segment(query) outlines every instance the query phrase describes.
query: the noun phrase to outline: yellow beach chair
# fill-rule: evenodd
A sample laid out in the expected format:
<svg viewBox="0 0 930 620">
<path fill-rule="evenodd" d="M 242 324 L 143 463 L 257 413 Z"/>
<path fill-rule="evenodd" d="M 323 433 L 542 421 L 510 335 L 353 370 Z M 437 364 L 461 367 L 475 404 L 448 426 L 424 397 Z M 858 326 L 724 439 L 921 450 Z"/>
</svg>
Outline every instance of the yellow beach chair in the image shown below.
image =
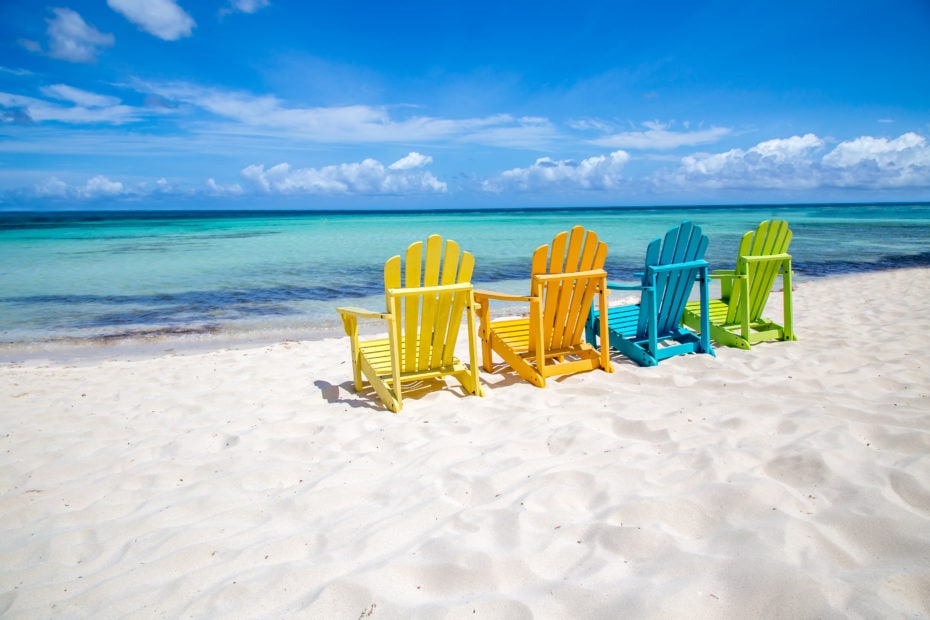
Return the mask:
<svg viewBox="0 0 930 620">
<path fill-rule="evenodd" d="M 532 256 L 530 295 L 524 296 L 484 291 L 474 291 L 479 306 L 478 313 L 484 370 L 493 371 L 492 350 L 523 378 L 539 387 L 545 387 L 546 377 L 597 369 L 612 372 L 608 348 L 604 346 L 600 351 L 584 340 L 585 324 L 596 296 L 601 315 L 606 314 L 607 304 L 606 272 L 603 268 L 607 254 L 607 244 L 599 241 L 596 234 L 576 225 L 571 231 L 558 234 L 551 244 L 538 247 Z M 490 300 L 513 302 L 526 302 L 529 306 L 529 318 L 490 320 Z M 607 323 L 602 321 L 601 340 L 608 343 Z"/>
<path fill-rule="evenodd" d="M 402 384 L 452 375 L 469 394 L 484 396 L 478 376 L 473 286 L 470 281 L 474 265 L 474 256 L 468 252 L 462 252 L 456 242 L 432 235 L 426 241 L 413 243 L 408 248 L 403 263 L 400 255 L 391 257 L 385 264 L 386 312 L 380 313 L 352 307 L 336 308 L 350 338 L 355 390 L 362 391 L 364 376 L 387 408 L 396 413 L 402 409 Z M 387 338 L 359 340 L 358 321 L 361 317 L 386 321 Z M 455 346 L 463 319 L 467 325 L 470 366 L 466 366 L 455 355 Z"/>
</svg>

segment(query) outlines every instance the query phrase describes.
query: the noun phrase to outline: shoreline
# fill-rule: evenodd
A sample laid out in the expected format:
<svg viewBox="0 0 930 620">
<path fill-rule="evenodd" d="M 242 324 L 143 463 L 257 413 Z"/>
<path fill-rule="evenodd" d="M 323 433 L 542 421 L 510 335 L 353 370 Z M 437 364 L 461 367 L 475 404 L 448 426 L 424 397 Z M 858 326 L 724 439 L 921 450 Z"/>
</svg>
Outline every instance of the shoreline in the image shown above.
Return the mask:
<svg viewBox="0 0 930 620">
<path fill-rule="evenodd" d="M 680 356 L 643 369 L 614 354 L 614 373 L 595 371 L 563 377 L 540 390 L 506 372 L 481 373 L 486 397 L 467 396 L 452 382 L 440 390 L 433 383 L 406 394 L 403 411 L 391 415 L 372 395 L 353 391 L 347 337 L 83 363 L 34 362 L 0 365 L 0 472 L 0 612 L 14 617 L 88 616 L 397 617 L 634 617 L 651 618 L 815 617 L 921 617 L 930 615 L 930 360 L 924 342 L 930 335 L 930 269 L 913 269 L 800 282 L 794 296 L 796 342 L 761 343 L 749 351 L 717 347 L 717 355 Z M 780 313 L 780 296 L 772 295 L 770 315 Z"/>
<path fill-rule="evenodd" d="M 143 329 L 128 333 L 85 337 L 63 337 L 47 340 L 17 341 L 0 342 L 0 365 L 46 362 L 51 363 L 92 363 L 113 358 L 124 359 L 146 359 L 168 355 L 186 355 L 231 349 L 236 350 L 260 348 L 286 342 L 313 342 L 345 338 L 345 333 L 337 319 L 334 305 L 332 309 L 333 319 L 324 327 L 267 326 L 239 329 L 225 329 L 221 326 L 213 325 Z M 844 272 L 839 274 L 809 275 L 794 273 L 795 290 L 809 282 L 850 278 L 868 274 L 889 273 L 903 270 L 930 271 L 930 267 L 903 265 L 900 266 Z M 361 334 L 370 336 L 379 333 L 378 323 L 360 325 Z M 513 292 L 514 281 L 508 281 L 503 292 Z M 615 304 L 624 298 L 615 292 L 610 303 Z M 635 303 L 635 295 L 620 303 Z M 482 284 L 475 287 L 494 289 L 493 285 Z M 715 293 L 715 282 L 711 282 L 711 296 Z M 378 296 L 374 301 L 384 303 Z M 372 303 L 371 308 L 379 307 Z"/>
</svg>

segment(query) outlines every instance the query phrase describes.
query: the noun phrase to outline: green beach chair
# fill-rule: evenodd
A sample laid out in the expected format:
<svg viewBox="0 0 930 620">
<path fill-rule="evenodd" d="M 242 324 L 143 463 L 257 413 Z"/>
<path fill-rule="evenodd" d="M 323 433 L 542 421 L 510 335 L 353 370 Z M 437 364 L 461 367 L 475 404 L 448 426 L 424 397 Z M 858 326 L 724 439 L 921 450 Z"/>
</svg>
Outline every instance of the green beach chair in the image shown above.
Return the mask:
<svg viewBox="0 0 930 620">
<path fill-rule="evenodd" d="M 774 219 L 761 222 L 755 231 L 749 231 L 743 236 L 740 244 L 735 268 L 731 270 L 713 270 L 711 278 L 721 280 L 721 297 L 710 301 L 708 310 L 711 337 L 722 345 L 748 349 L 756 342 L 771 340 L 796 340 L 793 329 L 791 286 L 792 275 L 791 256 L 787 251 L 793 234 L 785 221 Z M 762 316 L 778 275 L 782 275 L 783 295 L 783 324 L 778 324 Z M 696 329 L 703 322 L 704 313 L 697 302 L 690 302 L 686 305 L 681 322 Z"/>
<path fill-rule="evenodd" d="M 706 309 L 709 301 L 708 284 L 708 264 L 703 258 L 709 241 L 699 227 L 687 221 L 668 231 L 663 239 L 656 238 L 648 245 L 644 270 L 640 285 L 606 284 L 609 290 L 641 290 L 641 299 L 639 304 L 609 308 L 606 315 L 610 347 L 618 350 L 641 366 L 655 366 L 661 360 L 677 355 L 692 353 L 706 353 L 714 355 L 710 342 L 710 333 L 706 310 L 701 315 L 703 319 L 696 333 L 679 325 L 682 313 L 696 283 L 700 286 L 699 306 Z M 596 344 L 602 316 L 595 308 L 589 317 L 586 327 L 586 339 Z"/>
</svg>

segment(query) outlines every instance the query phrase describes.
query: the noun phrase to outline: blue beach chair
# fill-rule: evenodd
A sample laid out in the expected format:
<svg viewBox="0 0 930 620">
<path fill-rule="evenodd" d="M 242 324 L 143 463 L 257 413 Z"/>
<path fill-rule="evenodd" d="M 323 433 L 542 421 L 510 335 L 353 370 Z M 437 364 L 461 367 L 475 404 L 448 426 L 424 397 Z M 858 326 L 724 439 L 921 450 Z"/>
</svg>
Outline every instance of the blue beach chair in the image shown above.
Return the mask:
<svg viewBox="0 0 930 620">
<path fill-rule="evenodd" d="M 699 227 L 686 221 L 666 233 L 664 240 L 656 238 L 648 245 L 644 271 L 640 285 L 628 286 L 608 283 L 608 290 L 641 290 L 640 304 L 608 308 L 607 315 L 609 346 L 618 350 L 641 366 L 655 366 L 661 360 L 684 353 L 705 353 L 715 355 L 710 343 L 710 330 L 707 311 L 709 301 L 708 284 L 708 264 L 703 258 L 709 241 Z M 682 313 L 696 282 L 700 287 L 700 307 L 704 309 L 698 334 L 681 326 Z M 588 341 L 596 344 L 602 317 L 596 308 L 590 316 L 586 325 L 586 336 Z"/>
</svg>

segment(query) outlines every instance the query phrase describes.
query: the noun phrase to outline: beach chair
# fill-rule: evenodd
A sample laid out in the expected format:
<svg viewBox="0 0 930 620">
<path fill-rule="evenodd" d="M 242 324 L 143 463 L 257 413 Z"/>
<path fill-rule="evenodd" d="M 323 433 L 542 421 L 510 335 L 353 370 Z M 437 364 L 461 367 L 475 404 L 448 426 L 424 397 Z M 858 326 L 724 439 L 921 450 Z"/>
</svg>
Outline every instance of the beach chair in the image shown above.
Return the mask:
<svg viewBox="0 0 930 620">
<path fill-rule="evenodd" d="M 402 409 L 402 384 L 448 376 L 456 377 L 468 394 L 484 396 L 478 375 L 473 287 L 470 281 L 474 265 L 474 256 L 468 252 L 462 252 L 456 242 L 432 235 L 426 241 L 413 243 L 408 247 L 403 266 L 401 256 L 393 256 L 385 263 L 384 272 L 386 312 L 381 313 L 348 307 L 337 308 L 350 341 L 355 390 L 362 391 L 363 375 L 387 408 L 396 413 Z M 359 340 L 358 321 L 361 317 L 386 321 L 387 338 Z M 464 318 L 468 330 L 469 366 L 464 365 L 455 355 L 455 344 Z"/>
<path fill-rule="evenodd" d="M 539 387 L 544 387 L 547 377 L 596 369 L 613 372 L 607 349 L 600 351 L 584 340 L 585 322 L 596 296 L 601 312 L 606 312 L 606 273 L 603 267 L 607 253 L 607 244 L 599 241 L 596 234 L 576 225 L 571 231 L 558 234 L 551 244 L 538 247 L 532 256 L 530 292 L 528 296 L 514 295 L 476 290 L 483 366 L 489 372 L 493 371 L 492 350 L 521 377 Z M 527 303 L 529 316 L 523 318 L 490 320 L 490 304 L 492 300 Z"/>
<path fill-rule="evenodd" d="M 687 221 L 668 231 L 663 240 L 656 237 L 647 247 L 645 268 L 639 285 L 607 284 L 608 289 L 642 291 L 639 304 L 608 308 L 606 312 L 609 341 L 600 340 L 600 346 L 607 349 L 608 344 L 642 366 L 655 366 L 660 360 L 687 353 L 706 353 L 714 355 L 710 342 L 710 328 L 708 322 L 708 266 L 703 257 L 709 241 L 698 227 Z M 698 334 L 680 325 L 682 312 L 697 282 L 700 292 L 699 307 L 703 309 Z M 594 308 L 586 324 L 588 342 L 597 343 L 604 315 Z"/>
<path fill-rule="evenodd" d="M 791 255 L 787 253 L 792 236 L 787 222 L 775 219 L 761 222 L 756 230 L 745 233 L 740 244 L 735 268 L 731 270 L 713 270 L 710 277 L 721 281 L 721 298 L 710 300 L 708 313 L 712 338 L 722 345 L 748 349 L 755 343 L 768 340 L 796 340 L 793 327 L 791 287 L 792 274 Z M 783 326 L 762 316 L 778 275 L 782 275 L 783 305 Z M 696 301 L 686 304 L 682 319 L 686 325 L 696 329 L 703 321 L 704 312 Z"/>
</svg>

